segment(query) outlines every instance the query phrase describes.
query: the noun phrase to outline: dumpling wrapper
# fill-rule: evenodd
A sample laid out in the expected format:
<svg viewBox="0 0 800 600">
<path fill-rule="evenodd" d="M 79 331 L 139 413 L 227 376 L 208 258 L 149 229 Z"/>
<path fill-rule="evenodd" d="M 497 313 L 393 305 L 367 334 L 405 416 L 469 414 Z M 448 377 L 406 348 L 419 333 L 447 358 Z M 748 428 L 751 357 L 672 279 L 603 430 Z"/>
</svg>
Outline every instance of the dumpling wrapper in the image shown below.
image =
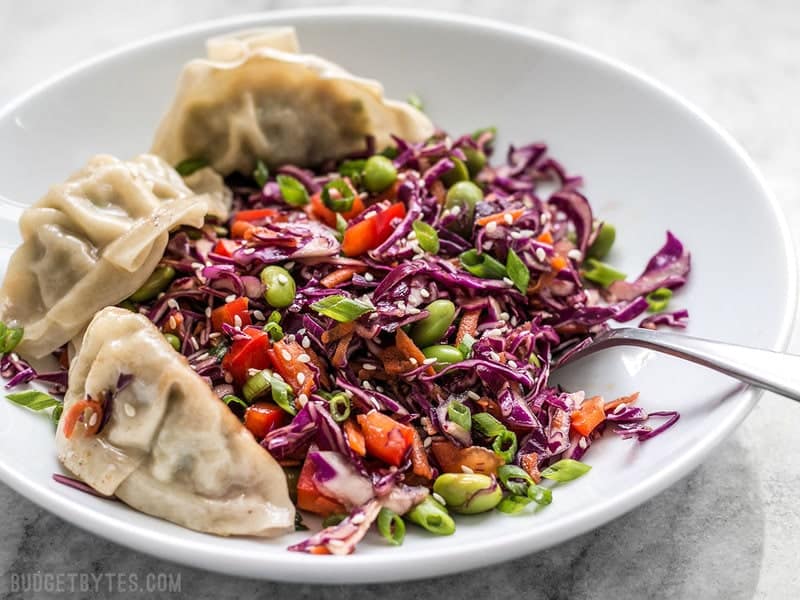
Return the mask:
<svg viewBox="0 0 800 600">
<path fill-rule="evenodd" d="M 64 183 L 53 186 L 41 200 L 23 212 L 19 225 L 23 242 L 11 257 L 0 294 L 0 320 L 24 326 L 25 335 L 17 350 L 22 356 L 40 358 L 55 350 L 81 332 L 99 309 L 122 301 L 138 289 L 150 275 L 162 257 L 168 241 L 169 231 L 181 225 L 202 226 L 206 214 L 211 210 L 225 216 L 223 201 L 212 199 L 210 195 L 197 195 L 187 186 L 175 170 L 156 155 L 142 155 L 128 162 L 106 155 L 97 155 Z"/>
<path fill-rule="evenodd" d="M 380 82 L 354 76 L 339 66 L 315 55 L 301 54 L 293 27 L 245 31 L 207 40 L 207 58 L 188 62 L 179 78 L 177 93 L 155 136 L 152 152 L 175 164 L 186 159 L 204 159 L 217 171 L 225 175 L 236 171 L 250 175 L 259 158 L 271 167 L 289 164 L 312 166 L 364 149 L 366 136 L 374 135 L 378 149 L 390 145 L 392 134 L 413 142 L 423 141 L 434 133 L 434 126 L 424 114 L 406 103 L 385 99 Z"/>
<path fill-rule="evenodd" d="M 60 422 L 55 439 L 59 459 L 70 472 L 102 494 L 114 495 L 133 508 L 195 530 L 221 535 L 275 536 L 293 530 L 295 509 L 289 498 L 284 471 L 198 375 L 189 366 L 185 358 L 173 350 L 160 331 L 142 315 L 111 306 L 99 312 L 88 327 L 79 353 L 71 364 L 63 414 L 67 414 L 74 402 L 115 392 L 121 375 L 133 377 L 113 398 L 110 417 L 98 435 L 89 436 L 80 422 L 69 439 L 64 436 L 64 417 Z"/>
</svg>

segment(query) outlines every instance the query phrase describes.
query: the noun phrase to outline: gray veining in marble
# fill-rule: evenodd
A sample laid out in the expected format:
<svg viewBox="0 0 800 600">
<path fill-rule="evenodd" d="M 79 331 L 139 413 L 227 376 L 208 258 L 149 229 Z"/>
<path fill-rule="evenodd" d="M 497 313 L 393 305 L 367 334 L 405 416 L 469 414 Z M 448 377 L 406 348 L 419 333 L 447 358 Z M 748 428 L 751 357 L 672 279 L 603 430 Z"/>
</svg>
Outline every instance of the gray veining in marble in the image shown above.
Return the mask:
<svg viewBox="0 0 800 600">
<path fill-rule="evenodd" d="M 472 573 L 403 584 L 346 587 L 278 584 L 232 578 L 165 563 L 95 537 L 58 519 L 0 483 L 0 592 L 6 597 L 60 597 L 64 594 L 20 594 L 9 591 L 13 573 L 46 572 L 128 573 L 143 577 L 158 571 L 180 576 L 182 596 L 194 598 L 389 598 L 447 597 L 559 599 L 564 598 L 664 598 L 787 599 L 800 597 L 798 554 L 800 543 L 800 450 L 796 444 L 800 406 L 768 393 L 737 433 L 692 475 L 621 519 L 552 550 Z M 798 165 L 800 161 L 800 83 L 800 5 L 792 1 L 641 2 L 621 0 L 586 2 L 555 0 L 519 1 L 431 0 L 392 2 L 393 6 L 416 6 L 492 17 L 562 35 L 632 64 L 670 86 L 706 111 L 737 138 L 758 164 L 785 211 L 794 232 L 800 224 Z M 90 0 L 79 3 L 33 0 L 24 3 L 5 0 L 0 7 L 0 104 L 42 79 L 100 51 L 193 21 L 261 10 L 346 2 L 265 1 L 216 2 L 196 0 L 190 3 L 142 0 L 127 3 Z M 790 349 L 800 353 L 800 338 L 796 328 Z"/>
</svg>

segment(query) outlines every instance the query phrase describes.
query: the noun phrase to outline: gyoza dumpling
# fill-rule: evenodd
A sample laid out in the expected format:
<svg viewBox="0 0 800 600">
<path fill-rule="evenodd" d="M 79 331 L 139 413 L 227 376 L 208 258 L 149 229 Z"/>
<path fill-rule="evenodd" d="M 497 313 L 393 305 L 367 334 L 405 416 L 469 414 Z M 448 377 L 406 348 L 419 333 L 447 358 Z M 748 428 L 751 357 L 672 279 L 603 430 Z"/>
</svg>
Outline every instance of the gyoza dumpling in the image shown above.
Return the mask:
<svg viewBox="0 0 800 600">
<path fill-rule="evenodd" d="M 275 536 L 294 528 L 294 507 L 289 498 L 286 480 L 280 465 L 257 442 L 179 353 L 175 352 L 158 329 L 143 316 L 111 306 L 98 313 L 88 327 L 79 353 L 70 366 L 69 385 L 56 438 L 59 461 L 72 473 L 102 494 L 114 494 L 131 507 L 193 529 L 221 535 Z M 97 426 L 96 415 L 76 424 L 68 439 L 65 434 L 72 406 L 86 398 L 103 403 L 111 413 L 98 433 L 91 435 L 88 428 Z"/>
<path fill-rule="evenodd" d="M 390 133 L 411 141 L 423 141 L 435 131 L 427 116 L 407 104 L 385 99 L 382 86 L 377 81 L 355 77 L 337 65 L 313 55 L 300 54 L 293 28 L 247 31 L 208 40 L 208 59 L 195 59 L 186 65 L 179 79 L 177 95 L 157 131 L 152 151 L 174 165 L 187 158 L 204 159 L 216 170 L 224 175 L 237 171 L 250 174 L 259 158 L 271 166 L 289 163 L 309 167 L 363 149 L 366 135 L 375 136 L 378 149 L 391 143 Z"/>
<path fill-rule="evenodd" d="M 180 225 L 202 226 L 211 198 L 193 193 L 173 168 L 154 155 L 142 155 L 128 162 L 106 155 L 100 155 L 91 159 L 86 166 L 63 183 L 52 187 L 44 197 L 23 213 L 19 225 L 23 242 L 11 257 L 0 294 L 0 320 L 25 326 L 25 336 L 17 350 L 26 357 L 41 357 L 55 350 L 80 332 L 100 308 L 120 302 L 139 288 L 162 258 L 170 230 Z M 217 211 L 224 217 L 223 207 L 216 201 Z"/>
</svg>

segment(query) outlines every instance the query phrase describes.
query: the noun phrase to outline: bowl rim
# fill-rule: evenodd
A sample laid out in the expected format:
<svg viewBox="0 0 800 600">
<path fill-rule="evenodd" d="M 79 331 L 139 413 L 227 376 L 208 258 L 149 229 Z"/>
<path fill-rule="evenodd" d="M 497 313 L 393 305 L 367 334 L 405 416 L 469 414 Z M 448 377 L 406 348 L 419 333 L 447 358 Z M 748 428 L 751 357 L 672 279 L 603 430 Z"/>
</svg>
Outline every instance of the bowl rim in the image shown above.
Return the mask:
<svg viewBox="0 0 800 600">
<path fill-rule="evenodd" d="M 418 549 L 414 552 L 391 558 L 392 571 L 369 569 L 387 564 L 385 555 L 315 556 L 289 552 L 270 555 L 269 572 L 265 573 L 263 559 L 236 552 L 223 557 L 213 551 L 213 544 L 202 545 L 153 529 L 143 528 L 96 511 L 16 473 L 0 459 L 0 479 L 33 502 L 77 526 L 110 540 L 167 560 L 231 575 L 258 577 L 305 584 L 304 577 L 312 573 L 313 582 L 359 583 L 407 580 L 451 573 L 474 567 L 486 566 L 542 550 L 594 529 L 626 513 L 670 486 L 693 470 L 752 410 L 763 392 L 747 386 L 735 386 L 728 397 L 741 394 L 745 399 L 713 432 L 659 473 L 563 522 L 546 536 L 531 537 L 524 529 L 512 536 L 480 543 L 457 544 L 447 549 L 447 563 L 431 562 L 442 557 L 441 550 Z M 91 57 L 53 75 L 13 99 L 0 109 L 0 121 L 9 118 L 19 108 L 64 80 L 123 55 L 137 52 L 158 43 L 224 28 L 268 25 L 270 21 L 296 19 L 400 18 L 410 23 L 431 23 L 492 31 L 502 35 L 519 37 L 557 49 L 634 80 L 667 98 L 719 137 L 758 185 L 766 201 L 765 210 L 771 211 L 779 231 L 784 254 L 786 290 L 789 298 L 771 349 L 784 351 L 792 333 L 797 307 L 797 260 L 793 240 L 783 211 L 755 163 L 733 137 L 697 107 L 657 80 L 623 62 L 561 37 L 529 28 L 482 17 L 452 14 L 436 10 L 400 8 L 351 6 L 291 9 L 251 13 L 203 21 L 151 35 Z M 543 523 L 536 531 L 548 530 L 548 523 Z"/>
</svg>

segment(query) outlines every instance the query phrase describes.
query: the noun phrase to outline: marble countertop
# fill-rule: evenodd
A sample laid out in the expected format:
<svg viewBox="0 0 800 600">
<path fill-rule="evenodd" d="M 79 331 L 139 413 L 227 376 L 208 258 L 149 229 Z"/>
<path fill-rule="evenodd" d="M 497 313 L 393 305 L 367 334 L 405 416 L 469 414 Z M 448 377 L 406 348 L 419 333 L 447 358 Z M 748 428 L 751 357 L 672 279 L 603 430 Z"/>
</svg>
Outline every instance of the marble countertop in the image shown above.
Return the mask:
<svg viewBox="0 0 800 600">
<path fill-rule="evenodd" d="M 549 551 L 483 570 L 402 585 L 330 586 L 290 585 L 231 578 L 166 563 L 103 540 L 64 522 L 0 483 L 0 592 L 4 597 L 22 597 L 9 586 L 9 574 L 34 571 L 144 574 L 156 572 L 180 575 L 181 595 L 194 598 L 316 598 L 427 597 L 448 590 L 447 597 L 604 598 L 800 598 L 800 572 L 797 568 L 797 550 L 800 545 L 800 450 L 796 442 L 800 405 L 767 393 L 740 429 L 696 472 L 625 517 Z M 738 0 L 700 3 L 688 0 L 665 3 L 617 0 L 580 3 L 557 0 L 518 1 L 432 0 L 391 2 L 392 6 L 414 6 L 492 17 L 563 36 L 625 61 L 661 80 L 708 113 L 737 138 L 761 168 L 795 232 L 800 224 L 798 161 L 800 154 L 800 113 L 796 108 L 800 62 L 800 9 L 793 0 L 760 3 Z M 349 4 L 345 2 L 195 0 L 191 3 L 144 0 L 122 4 L 92 0 L 67 4 L 56 0 L 0 3 L 0 105 L 52 74 L 94 54 L 143 37 L 195 21 L 241 13 L 303 6 Z M 789 349 L 800 353 L 800 328 L 796 328 Z M 29 597 L 51 597 L 42 592 Z"/>
</svg>

